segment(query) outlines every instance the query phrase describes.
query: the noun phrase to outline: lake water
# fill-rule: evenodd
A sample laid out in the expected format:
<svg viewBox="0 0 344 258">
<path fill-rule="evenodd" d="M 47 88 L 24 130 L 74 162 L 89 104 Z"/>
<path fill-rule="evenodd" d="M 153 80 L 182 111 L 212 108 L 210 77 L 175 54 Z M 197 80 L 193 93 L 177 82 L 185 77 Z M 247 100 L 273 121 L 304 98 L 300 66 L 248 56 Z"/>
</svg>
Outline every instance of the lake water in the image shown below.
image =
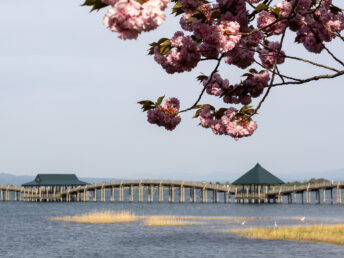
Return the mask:
<svg viewBox="0 0 344 258">
<path fill-rule="evenodd" d="M 344 246 L 326 244 L 322 243 L 247 239 L 233 234 L 223 233 L 224 230 L 257 226 L 274 226 L 275 220 L 278 226 L 288 225 L 327 224 L 344 223 L 344 205 L 335 205 L 327 204 L 323 205 L 279 204 L 262 205 L 224 204 L 204 204 L 134 203 L 43 203 L 4 202 L 0 202 L 0 257 L 280 257 L 344 257 Z M 75 215 L 94 211 L 111 210 L 117 211 L 124 210 L 133 212 L 137 215 L 212 216 L 247 217 L 260 217 L 266 219 L 249 220 L 243 225 L 239 222 L 226 222 L 222 220 L 202 220 L 200 224 L 191 226 L 149 227 L 137 222 L 122 224 L 80 224 L 47 220 L 49 217 Z M 307 221 L 301 222 L 295 218 L 305 216 Z"/>
</svg>

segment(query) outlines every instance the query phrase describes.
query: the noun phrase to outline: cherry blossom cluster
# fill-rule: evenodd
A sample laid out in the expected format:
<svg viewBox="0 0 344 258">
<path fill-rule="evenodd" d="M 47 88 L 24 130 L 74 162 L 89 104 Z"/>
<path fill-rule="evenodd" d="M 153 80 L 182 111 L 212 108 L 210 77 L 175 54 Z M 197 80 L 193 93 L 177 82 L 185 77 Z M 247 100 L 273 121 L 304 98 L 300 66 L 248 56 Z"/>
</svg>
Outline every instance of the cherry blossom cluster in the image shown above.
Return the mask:
<svg viewBox="0 0 344 258">
<path fill-rule="evenodd" d="M 206 106 L 203 110 L 200 115 L 200 123 L 204 128 L 208 128 L 212 129 L 213 133 L 219 135 L 228 135 L 232 137 L 236 140 L 240 138 L 245 137 L 252 135 L 255 130 L 256 130 L 257 126 L 256 122 L 251 119 L 241 117 L 237 117 L 238 112 L 235 108 L 231 107 L 218 119 L 216 118 L 214 113 L 210 107 L 211 106 Z"/>
<path fill-rule="evenodd" d="M 200 55 L 197 43 L 193 41 L 190 36 L 184 36 L 184 33 L 178 30 L 174 35 L 170 41 L 170 46 L 168 46 L 172 49 L 164 54 L 160 54 L 160 49 L 157 45 L 154 50 L 154 55 L 155 61 L 161 65 L 165 70 L 166 72 L 171 74 L 176 73 L 180 73 L 186 71 L 191 71 L 195 67 L 196 67 L 200 59 Z"/>
<path fill-rule="evenodd" d="M 261 11 L 257 19 L 258 28 L 262 28 L 265 33 L 270 34 L 277 35 L 281 34 L 287 25 L 289 26 L 290 30 L 297 32 L 297 42 L 302 43 L 307 50 L 314 53 L 320 53 L 324 47 L 324 42 L 329 42 L 338 35 L 336 33 L 341 32 L 344 28 L 344 16 L 341 12 L 335 13 L 332 8 L 332 0 L 321 0 L 318 5 L 318 1 L 306 0 L 299 0 L 293 14 L 292 11 L 292 7 L 296 0 L 291 1 L 284 1 L 275 5 L 273 11 Z M 284 20 L 276 22 L 279 18 Z M 287 18 L 291 17 L 288 24 Z"/>
<path fill-rule="evenodd" d="M 148 110 L 147 115 L 147 119 L 149 123 L 158 125 L 163 127 L 168 130 L 174 130 L 179 123 L 181 122 L 181 118 L 178 114 L 180 106 L 179 100 L 176 98 L 170 98 L 166 100 L 164 105 L 153 109 Z"/>
<path fill-rule="evenodd" d="M 149 54 L 154 56 L 154 60 L 169 74 L 188 72 L 192 71 L 201 61 L 216 61 L 216 66 L 209 76 L 201 75 L 197 77 L 202 83 L 203 87 L 195 104 L 183 110 L 179 110 L 179 100 L 175 98 L 170 98 L 161 106 L 162 98 L 155 103 L 149 100 L 141 101 L 143 110 L 148 112 L 148 121 L 169 130 L 174 130 L 181 120 L 180 113 L 198 108 L 195 117 L 200 116 L 201 125 L 206 128 L 211 128 L 215 134 L 224 135 L 229 135 L 236 139 L 252 135 L 258 126 L 252 119 L 269 93 L 272 87 L 291 84 L 300 84 L 324 78 L 333 78 L 344 74 L 344 69 L 343 71 L 302 58 L 294 57 L 284 52 L 284 40 L 287 29 L 293 32 L 295 36 L 295 42 L 302 44 L 307 51 L 314 53 L 321 53 L 326 47 L 326 51 L 339 65 L 344 66 L 344 61 L 341 61 L 324 45 L 337 37 L 344 41 L 344 36 L 340 34 L 344 29 L 344 8 L 335 6 L 332 0 L 275 0 L 269 1 L 255 0 L 198 0 L 86 0 L 84 5 L 91 5 L 95 11 L 106 6 L 111 6 L 102 21 L 108 29 L 116 33 L 120 39 L 136 39 L 140 33 L 156 29 L 165 19 L 164 11 L 172 1 L 174 5 L 172 9 L 172 13 L 180 16 L 179 24 L 184 32 L 180 31 L 175 32 L 172 38 L 163 38 L 151 44 Z M 289 58 L 297 60 L 329 70 L 338 74 L 326 74 L 309 78 L 296 78 L 288 73 L 284 75 L 279 66 Z M 247 78 L 236 84 L 230 84 L 228 80 L 221 77 L 219 70 L 222 61 L 234 69 L 248 69 L 241 74 Z M 244 105 L 239 111 L 232 107 L 225 107 L 217 111 L 208 104 L 199 105 L 205 92 L 210 95 L 221 98 L 225 104 L 239 104 Z M 247 113 L 243 112 L 252 99 L 260 97 L 268 87 L 256 108 L 251 110 Z M 258 72 L 253 65 L 262 66 L 265 70 Z M 226 67 L 222 71 L 234 72 Z"/>
<path fill-rule="evenodd" d="M 214 73 L 214 74 L 211 79 L 212 80 L 208 79 L 204 81 L 203 82 L 204 87 L 206 87 L 206 92 L 211 95 L 218 96 L 222 95 L 224 92 L 224 91 L 229 89 L 230 87 L 229 81 L 226 78 L 224 81 L 219 73 Z"/>
<path fill-rule="evenodd" d="M 259 53 L 259 57 L 261 60 L 264 67 L 268 69 L 272 69 L 273 68 L 275 63 L 280 64 L 284 63 L 285 59 L 285 55 L 284 51 L 279 51 L 280 47 L 280 43 L 278 42 L 269 42 L 267 46 L 266 44 L 263 49 L 259 47 L 258 46 L 257 50 Z M 276 60 L 277 57 L 277 62 Z"/>
<path fill-rule="evenodd" d="M 210 95 L 218 96 L 223 97 L 223 101 L 226 103 L 235 104 L 241 104 L 246 105 L 251 104 L 252 98 L 256 98 L 260 96 L 263 92 L 265 87 L 267 86 L 270 79 L 269 73 L 265 69 L 259 73 L 255 71 L 253 74 L 249 74 L 248 78 L 244 81 L 238 84 L 230 85 L 228 79 L 222 79 L 220 74 L 216 73 L 212 76 L 211 80 L 209 79 L 203 81 L 203 85 L 206 89 L 206 92 Z"/>
<path fill-rule="evenodd" d="M 244 81 L 238 84 L 229 87 L 227 91 L 225 91 L 223 99 L 224 103 L 236 104 L 240 104 L 246 105 L 251 104 L 252 98 L 256 98 L 260 96 L 263 92 L 265 87 L 267 86 L 270 79 L 269 73 L 265 70 L 254 74 L 250 76 Z"/>
<path fill-rule="evenodd" d="M 111 4 L 112 8 L 109 9 L 107 14 L 103 17 L 103 22 L 108 29 L 114 32 L 118 32 L 118 37 L 122 39 L 136 39 L 142 31 L 148 31 L 156 29 L 165 19 L 164 9 L 170 4 L 170 0 L 149 0 L 141 4 L 141 3 L 135 0 L 101 0 L 106 4 Z"/>
</svg>

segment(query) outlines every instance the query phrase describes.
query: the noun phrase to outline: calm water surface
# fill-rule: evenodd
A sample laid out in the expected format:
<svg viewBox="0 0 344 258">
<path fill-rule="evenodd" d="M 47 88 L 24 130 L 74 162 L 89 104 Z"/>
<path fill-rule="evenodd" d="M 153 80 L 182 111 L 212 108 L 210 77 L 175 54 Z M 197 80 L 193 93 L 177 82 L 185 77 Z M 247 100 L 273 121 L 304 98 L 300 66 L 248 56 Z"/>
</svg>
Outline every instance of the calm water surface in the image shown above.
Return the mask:
<svg viewBox="0 0 344 258">
<path fill-rule="evenodd" d="M 344 257 L 344 246 L 316 243 L 273 240 L 254 240 L 222 232 L 225 230 L 258 226 L 273 226 L 275 222 L 280 226 L 287 225 L 327 224 L 344 223 L 344 205 L 290 205 L 286 204 L 276 205 L 205 204 L 111 203 L 30 203 L 0 202 L 0 257 L 280 257 Z M 139 215 L 210 216 L 249 217 L 264 217 L 264 220 L 247 220 L 244 226 L 239 222 L 227 222 L 219 220 L 206 220 L 195 226 L 165 227 L 147 227 L 138 222 L 123 224 L 84 224 L 50 221 L 48 217 L 74 215 L 89 212 L 96 210 L 127 210 Z M 294 218 L 306 216 L 306 222 L 301 222 Z"/>
</svg>

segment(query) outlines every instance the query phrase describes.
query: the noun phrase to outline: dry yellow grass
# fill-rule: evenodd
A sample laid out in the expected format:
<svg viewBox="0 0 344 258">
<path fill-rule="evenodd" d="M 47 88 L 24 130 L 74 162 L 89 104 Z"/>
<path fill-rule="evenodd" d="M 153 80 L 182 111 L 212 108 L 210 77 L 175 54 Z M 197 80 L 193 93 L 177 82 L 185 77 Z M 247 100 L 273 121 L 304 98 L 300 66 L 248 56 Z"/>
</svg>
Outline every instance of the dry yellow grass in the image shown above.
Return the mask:
<svg viewBox="0 0 344 258">
<path fill-rule="evenodd" d="M 147 217 L 145 221 L 144 220 L 144 225 L 149 226 L 181 226 L 194 225 L 197 223 L 188 221 L 176 217 L 168 216 L 150 216 L 152 217 Z"/>
<path fill-rule="evenodd" d="M 137 218 L 134 213 L 127 211 L 93 211 L 88 213 L 80 215 L 73 216 L 57 217 L 49 218 L 50 220 L 57 221 L 73 222 L 80 223 L 94 223 L 98 224 L 113 223 L 124 223 L 131 222 L 137 220 Z"/>
<path fill-rule="evenodd" d="M 234 233 L 239 234 L 245 236 L 249 238 L 268 239 L 289 240 L 303 241 L 324 242 L 333 244 L 344 245 L 344 225 L 314 225 L 312 226 L 292 226 L 288 227 L 268 228 L 255 228 L 240 230 L 230 231 L 230 233 Z"/>
</svg>

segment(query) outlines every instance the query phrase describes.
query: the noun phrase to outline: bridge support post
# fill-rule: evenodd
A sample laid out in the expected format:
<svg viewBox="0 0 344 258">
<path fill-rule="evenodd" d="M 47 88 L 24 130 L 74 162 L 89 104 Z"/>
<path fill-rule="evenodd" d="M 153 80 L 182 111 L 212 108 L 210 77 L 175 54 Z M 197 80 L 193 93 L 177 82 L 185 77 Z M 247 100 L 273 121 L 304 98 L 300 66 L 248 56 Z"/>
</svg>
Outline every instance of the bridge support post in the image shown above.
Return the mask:
<svg viewBox="0 0 344 258">
<path fill-rule="evenodd" d="M 202 203 L 207 203 L 207 189 L 204 187 L 202 190 Z"/>
<path fill-rule="evenodd" d="M 311 199 L 310 188 L 310 184 L 308 184 L 306 192 L 306 203 L 309 204 L 311 203 Z"/>
<path fill-rule="evenodd" d="M 86 202 L 87 200 L 87 186 L 85 186 L 83 193 L 83 202 Z"/>
<path fill-rule="evenodd" d="M 142 187 L 141 182 L 138 187 L 139 189 L 138 188 L 139 194 L 138 201 L 141 202 L 143 202 L 143 185 Z"/>
<path fill-rule="evenodd" d="M 0 200 L 3 201 L 4 201 L 4 191 L 2 189 L 0 192 L 1 196 Z"/>
<path fill-rule="evenodd" d="M 218 190 L 214 191 L 216 192 L 216 201 L 215 199 L 216 203 L 219 203 L 220 200 L 219 195 L 219 191 Z"/>
<path fill-rule="evenodd" d="M 42 202 L 42 187 L 40 187 L 39 190 L 39 201 Z"/>
<path fill-rule="evenodd" d="M 115 189 L 113 186 L 111 189 L 111 194 L 110 201 L 113 202 L 115 201 Z"/>
<path fill-rule="evenodd" d="M 297 195 L 296 191 L 293 192 L 293 196 L 294 204 L 298 203 L 297 202 Z M 295 187 L 294 186 L 294 188 L 295 188 Z"/>
<path fill-rule="evenodd" d="M 119 201 L 122 202 L 124 201 L 124 190 L 121 182 L 119 190 Z"/>
<path fill-rule="evenodd" d="M 154 186 L 152 185 L 150 185 L 148 193 L 148 202 L 153 202 L 154 200 Z"/>
<path fill-rule="evenodd" d="M 304 192 L 302 190 L 301 195 L 301 203 L 304 204 Z"/>
<path fill-rule="evenodd" d="M 134 198 L 134 189 L 133 185 L 130 185 L 129 192 L 129 202 L 133 202 Z"/>
<path fill-rule="evenodd" d="M 323 188 L 323 202 L 325 205 L 326 201 L 326 188 Z"/>
<path fill-rule="evenodd" d="M 97 200 L 97 190 L 98 189 L 94 188 L 93 195 L 93 201 L 96 202 Z"/>
<path fill-rule="evenodd" d="M 158 199 L 159 203 L 160 203 L 164 201 L 164 189 L 161 183 L 160 183 L 158 187 L 159 199 L 159 201 Z"/>
<path fill-rule="evenodd" d="M 341 204 L 342 200 L 341 202 L 341 189 L 339 183 L 340 182 L 338 182 L 336 190 L 338 191 L 336 191 L 337 193 L 337 202 L 336 200 L 337 204 Z"/>
<path fill-rule="evenodd" d="M 320 192 L 318 189 L 316 192 L 316 203 L 319 204 L 320 204 Z"/>
<path fill-rule="evenodd" d="M 169 201 L 170 203 L 174 203 L 174 187 L 172 184 L 169 188 Z"/>
<path fill-rule="evenodd" d="M 333 188 L 331 188 L 330 193 L 331 204 L 333 204 Z"/>
<path fill-rule="evenodd" d="M 101 188 L 101 202 L 105 202 L 105 189 L 103 185 Z"/>
<path fill-rule="evenodd" d="M 179 196 L 180 194 L 179 198 L 180 196 L 179 201 L 180 203 L 184 203 L 185 201 L 185 193 L 183 183 L 181 186 L 180 184 L 179 191 Z"/>
<path fill-rule="evenodd" d="M 191 188 L 189 190 L 189 201 L 190 203 L 193 202 L 193 192 Z"/>
</svg>

